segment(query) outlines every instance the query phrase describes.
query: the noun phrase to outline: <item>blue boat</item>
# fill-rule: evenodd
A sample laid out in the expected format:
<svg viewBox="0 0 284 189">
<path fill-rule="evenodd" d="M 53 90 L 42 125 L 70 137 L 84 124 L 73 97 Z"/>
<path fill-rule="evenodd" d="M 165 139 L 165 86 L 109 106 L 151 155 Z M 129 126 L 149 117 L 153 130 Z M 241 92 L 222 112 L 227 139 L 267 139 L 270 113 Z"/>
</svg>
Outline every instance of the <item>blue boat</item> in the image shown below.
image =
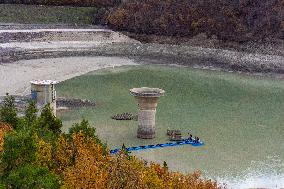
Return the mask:
<svg viewBox="0 0 284 189">
<path fill-rule="evenodd" d="M 148 145 L 144 146 L 143 144 L 142 146 L 130 147 L 126 148 L 126 151 L 135 151 L 148 149 L 159 148 L 168 147 L 184 145 L 188 144 L 194 146 L 192 147 L 197 147 L 205 145 L 205 143 L 201 141 L 199 142 L 183 139 L 185 140 L 175 142 L 161 143 L 163 144 Z M 117 154 L 115 153 L 119 152 L 120 148 L 115 148 L 117 149 L 110 150 L 111 155 L 112 154 Z"/>
</svg>

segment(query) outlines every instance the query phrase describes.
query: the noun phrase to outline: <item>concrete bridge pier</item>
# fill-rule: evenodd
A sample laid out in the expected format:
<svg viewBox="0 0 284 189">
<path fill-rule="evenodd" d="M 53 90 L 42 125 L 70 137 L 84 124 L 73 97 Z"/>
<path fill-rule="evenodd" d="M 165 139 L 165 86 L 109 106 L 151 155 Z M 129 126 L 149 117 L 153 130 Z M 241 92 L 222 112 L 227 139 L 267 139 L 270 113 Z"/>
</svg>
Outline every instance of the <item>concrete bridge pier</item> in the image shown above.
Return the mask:
<svg viewBox="0 0 284 189">
<path fill-rule="evenodd" d="M 155 88 L 141 87 L 143 88 L 134 88 L 130 90 L 130 92 L 136 99 L 138 103 L 138 109 L 139 107 L 138 116 L 138 125 L 137 136 L 138 138 L 147 139 L 151 139 L 155 137 L 155 118 L 157 105 L 159 97 L 164 95 L 165 91 L 161 89 Z"/>
</svg>

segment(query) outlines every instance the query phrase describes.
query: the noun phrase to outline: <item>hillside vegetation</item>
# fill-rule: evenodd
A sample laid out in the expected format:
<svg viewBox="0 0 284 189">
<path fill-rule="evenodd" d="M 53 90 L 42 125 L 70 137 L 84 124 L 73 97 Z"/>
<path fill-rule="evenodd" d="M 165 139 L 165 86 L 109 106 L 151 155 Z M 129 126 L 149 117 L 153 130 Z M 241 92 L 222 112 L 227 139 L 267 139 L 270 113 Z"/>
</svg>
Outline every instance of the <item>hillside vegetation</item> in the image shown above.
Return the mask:
<svg viewBox="0 0 284 189">
<path fill-rule="evenodd" d="M 39 23 L 62 22 L 88 24 L 105 24 L 114 29 L 118 30 L 127 31 L 137 34 L 152 34 L 160 36 L 164 36 L 191 37 L 203 33 L 210 37 L 215 36 L 221 40 L 235 41 L 239 42 L 252 41 L 268 41 L 271 39 L 284 39 L 284 0 L 180 0 L 129 0 L 125 1 L 117 0 L 84 0 L 80 1 L 76 0 L 0 0 L 0 4 L 14 4 L 41 5 L 40 7 L 19 5 L 13 7 L 12 5 L 0 6 L 0 21 L 9 22 L 34 23 L 41 22 Z M 65 7 L 54 7 L 49 5 L 63 6 Z"/>
<path fill-rule="evenodd" d="M 17 117 L 16 110 L 14 103 L 14 98 L 10 96 L 6 96 L 3 104 L 0 108 L 0 121 L 5 122 L 0 124 L 0 143 L 1 147 L 0 176 L 0 188 L 42 189 L 71 188 L 93 188 L 102 189 L 123 188 L 130 189 L 135 188 L 140 189 L 152 189 L 157 188 L 164 189 L 177 188 L 184 189 L 188 188 L 193 189 L 214 189 L 219 188 L 216 182 L 202 179 L 200 173 L 184 174 L 169 171 L 166 162 L 163 166 L 153 163 L 149 163 L 128 154 L 124 147 L 118 155 L 111 155 L 106 145 L 102 143 L 96 135 L 96 130 L 89 125 L 88 121 L 84 120 L 80 123 L 74 124 L 70 129 L 68 134 L 61 133 L 62 122 L 52 114 L 51 109 L 47 105 L 38 117 L 34 102 L 31 102 L 27 108 L 24 117 Z"/>
<path fill-rule="evenodd" d="M 97 6 L 95 7 L 102 6 L 113 6 L 117 5 L 122 1 L 120 0 L 0 0 L 0 3 L 11 4 L 19 4 L 38 5 L 54 5 L 59 6 L 57 5 L 62 5 L 67 6 L 65 5 L 82 6 Z"/>
<path fill-rule="evenodd" d="M 18 5 L 4 4 L 0 4 L 0 22 L 17 23 L 24 23 L 31 24 L 36 23 L 45 24 L 54 23 L 87 24 L 91 24 L 93 15 L 95 14 L 97 9 L 94 7 L 84 7 L 56 6 L 52 6 L 30 5 Z"/>
<path fill-rule="evenodd" d="M 117 7 L 110 10 L 105 18 L 105 22 L 113 28 L 120 30 L 125 30 L 140 34 L 151 34 L 171 36 L 193 36 L 201 33 L 205 33 L 209 36 L 216 35 L 219 39 L 237 41 L 258 40 L 272 37 L 284 39 L 284 0 L 200 0 L 131 0 L 124 3 Z"/>
</svg>

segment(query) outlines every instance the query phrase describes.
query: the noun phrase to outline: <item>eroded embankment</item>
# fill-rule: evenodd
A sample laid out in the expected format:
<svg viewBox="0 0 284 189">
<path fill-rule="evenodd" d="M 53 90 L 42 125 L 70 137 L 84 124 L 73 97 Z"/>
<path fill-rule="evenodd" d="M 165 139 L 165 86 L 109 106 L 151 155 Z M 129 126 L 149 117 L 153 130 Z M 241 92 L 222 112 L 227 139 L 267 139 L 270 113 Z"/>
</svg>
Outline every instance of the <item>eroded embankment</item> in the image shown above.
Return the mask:
<svg viewBox="0 0 284 189">
<path fill-rule="evenodd" d="M 138 59 L 155 59 L 160 61 L 152 61 L 152 63 L 179 64 L 187 66 L 198 67 L 217 68 L 226 70 L 263 73 L 284 73 L 284 57 L 280 55 L 272 55 L 257 53 L 252 53 L 229 50 L 209 48 L 186 45 L 180 45 L 158 44 L 151 43 L 143 44 L 124 35 L 123 34 L 104 29 L 39 29 L 11 30 L 0 30 L 0 62 L 4 63 L 27 59 L 52 58 L 70 56 L 122 56 Z"/>
<path fill-rule="evenodd" d="M 13 44 L 16 46 L 3 48 L 0 53 L 1 57 L 0 62 L 8 62 L 26 59 L 53 58 L 68 56 L 125 56 L 131 58 L 136 58 L 141 59 L 145 58 L 154 59 L 166 59 L 165 64 L 174 63 L 181 64 L 187 66 L 209 66 L 228 70 L 250 72 L 256 72 L 265 73 L 269 72 L 274 73 L 284 73 L 284 57 L 275 55 L 255 54 L 225 50 L 196 47 L 175 45 L 155 44 L 143 44 L 135 43 L 131 44 L 125 43 L 105 44 L 101 44 L 89 42 L 44 42 L 36 43 L 21 43 Z"/>
</svg>

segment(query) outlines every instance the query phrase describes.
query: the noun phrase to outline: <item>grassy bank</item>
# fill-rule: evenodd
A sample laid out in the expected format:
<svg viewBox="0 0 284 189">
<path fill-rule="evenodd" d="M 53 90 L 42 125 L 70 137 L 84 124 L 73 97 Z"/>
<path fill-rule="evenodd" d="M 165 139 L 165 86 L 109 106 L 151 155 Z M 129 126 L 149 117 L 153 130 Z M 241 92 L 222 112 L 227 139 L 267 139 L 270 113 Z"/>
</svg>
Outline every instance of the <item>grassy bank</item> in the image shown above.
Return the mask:
<svg viewBox="0 0 284 189">
<path fill-rule="evenodd" d="M 262 173 L 270 173 L 271 169 L 264 166 L 257 167 L 258 163 L 250 164 L 257 161 L 261 165 L 272 157 L 280 158 L 279 162 L 284 162 L 283 135 L 284 89 L 283 81 L 259 78 L 234 74 L 178 68 L 155 66 L 137 66 L 103 70 L 75 78 L 62 83 L 58 87 L 58 95 L 90 99 L 96 101 L 97 107 L 93 109 L 81 109 L 60 114 L 64 121 L 65 131 L 71 123 L 84 117 L 91 121 L 97 129 L 99 136 L 112 147 L 121 146 L 123 142 L 126 146 L 167 142 L 166 132 L 167 128 L 181 129 L 184 135 L 190 132 L 204 140 L 206 145 L 200 148 L 194 148 L 187 146 L 164 149 L 147 150 L 136 153 L 146 159 L 160 162 L 167 161 L 170 168 L 187 172 L 196 169 L 201 170 L 215 178 L 223 175 L 242 175 L 247 169 L 255 171 L 262 169 Z M 129 89 L 140 86 L 159 87 L 165 89 L 166 95 L 160 99 L 157 112 L 156 129 L 156 138 L 152 140 L 140 140 L 136 138 L 137 122 L 133 121 L 115 121 L 110 119 L 111 115 L 124 112 L 137 112 L 136 100 L 129 94 Z M 284 175 L 283 163 L 267 162 L 274 166 L 272 170 Z"/>
<path fill-rule="evenodd" d="M 87 7 L 55 6 L 51 6 L 29 5 L 20 5 L 0 4 L 0 22 L 15 23 L 26 23 L 30 24 L 35 23 L 46 24 L 57 23 L 80 24 L 92 24 L 92 18 L 96 11 L 96 8 L 92 7 Z"/>
</svg>

